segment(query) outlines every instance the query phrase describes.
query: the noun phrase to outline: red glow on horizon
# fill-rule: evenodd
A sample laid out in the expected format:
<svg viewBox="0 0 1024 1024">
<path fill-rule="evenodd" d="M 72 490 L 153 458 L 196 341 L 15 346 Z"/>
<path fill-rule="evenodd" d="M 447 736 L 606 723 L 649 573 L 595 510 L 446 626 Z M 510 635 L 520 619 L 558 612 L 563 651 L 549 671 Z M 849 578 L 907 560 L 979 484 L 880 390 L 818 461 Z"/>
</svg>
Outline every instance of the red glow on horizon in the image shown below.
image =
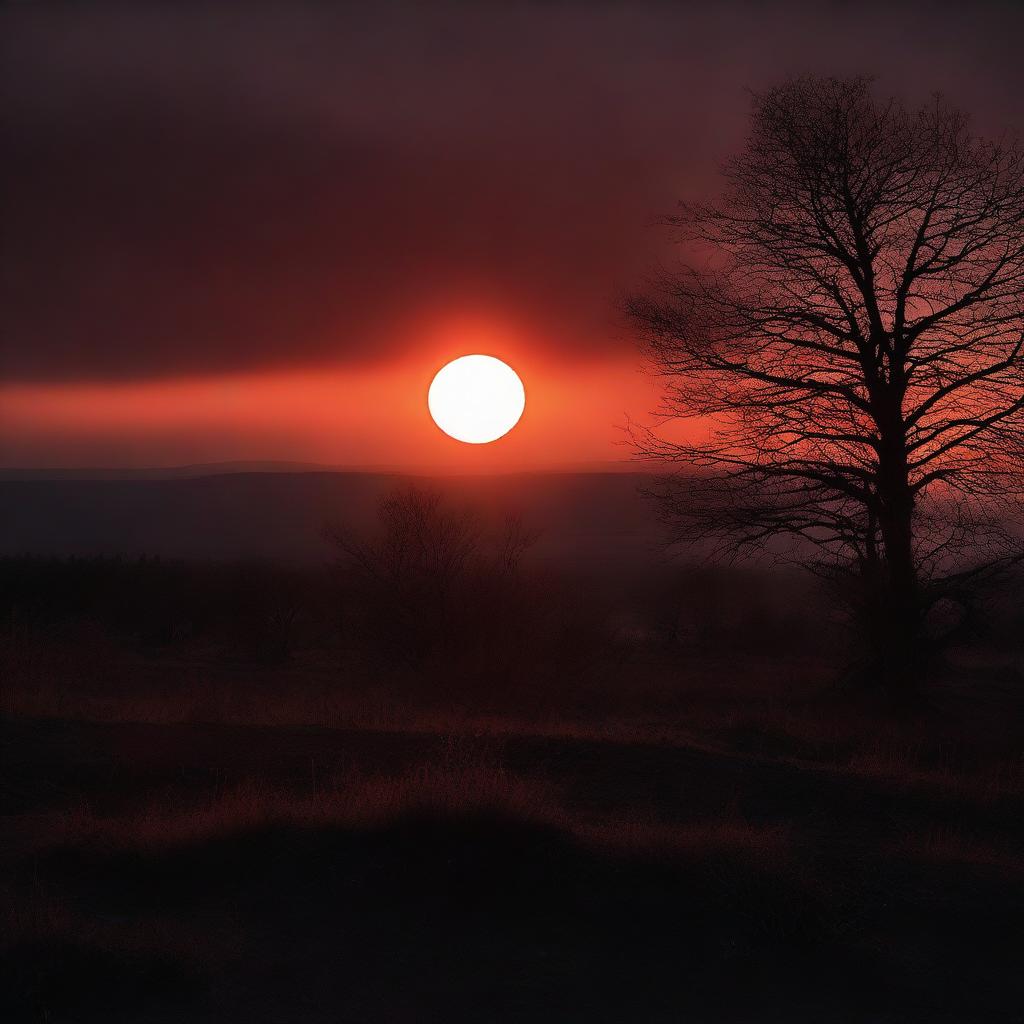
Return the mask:
<svg viewBox="0 0 1024 1024">
<path fill-rule="evenodd" d="M 449 319 L 424 332 L 414 350 L 385 364 L 355 367 L 333 366 L 115 383 L 10 384 L 0 387 L 0 403 L 7 441 L 2 461 L 10 466 L 13 451 L 20 465 L 145 466 L 240 460 L 284 460 L 355 466 L 381 466 L 412 471 L 483 472 L 570 467 L 587 463 L 625 461 L 630 453 L 619 445 L 626 416 L 642 417 L 657 404 L 653 380 L 639 372 L 635 355 L 581 365 L 544 354 L 520 332 L 472 317 Z M 465 445 L 443 434 L 430 419 L 425 396 L 436 370 L 457 356 L 473 352 L 496 355 L 514 367 L 524 382 L 528 401 L 522 420 L 508 435 L 486 446 Z"/>
</svg>

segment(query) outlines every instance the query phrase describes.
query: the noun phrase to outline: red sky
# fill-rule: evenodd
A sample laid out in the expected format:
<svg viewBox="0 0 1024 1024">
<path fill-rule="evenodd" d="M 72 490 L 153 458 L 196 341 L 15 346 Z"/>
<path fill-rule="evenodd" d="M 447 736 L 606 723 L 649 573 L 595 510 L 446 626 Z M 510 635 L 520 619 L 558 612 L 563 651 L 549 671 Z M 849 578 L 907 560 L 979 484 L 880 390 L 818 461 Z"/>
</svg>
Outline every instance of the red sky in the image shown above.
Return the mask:
<svg viewBox="0 0 1024 1024">
<path fill-rule="evenodd" d="M 280 367 L 116 381 L 27 381 L 0 385 L 0 402 L 22 458 L 8 465 L 33 466 L 179 465 L 224 459 L 313 461 L 326 464 L 469 472 L 578 467 L 598 461 L 628 459 L 621 429 L 628 415 L 653 409 L 657 401 L 657 382 L 640 367 L 634 355 L 567 362 L 541 343 L 535 333 L 502 327 L 494 320 L 442 320 L 426 329 L 406 350 L 381 361 L 355 365 L 321 363 L 310 367 Z M 527 385 L 527 409 L 517 427 L 492 445 L 464 445 L 433 427 L 426 410 L 426 394 L 434 371 L 455 355 L 475 350 L 498 353 L 515 367 Z"/>
<path fill-rule="evenodd" d="M 748 88 L 771 84 L 791 73 L 876 73 L 880 88 L 915 101 L 940 88 L 973 113 L 982 131 L 1019 128 L 1024 71 L 1017 52 L 1022 20 L 1011 7 L 824 5 L 606 5 L 355 6 L 283 4 L 248 7 L 14 5 L 0 11 L 0 109 L 8 144 L 0 174 L 0 466 L 144 466 L 245 459 L 480 470 L 568 465 L 624 458 L 619 428 L 628 414 L 642 420 L 657 396 L 617 311 L 619 298 L 673 252 L 656 219 L 680 198 L 704 195 L 714 188 L 716 166 L 742 139 Z M 527 412 L 518 428 L 491 447 L 463 446 L 439 433 L 426 414 L 430 375 L 451 357 L 487 350 L 512 362 L 527 383 Z"/>
</svg>

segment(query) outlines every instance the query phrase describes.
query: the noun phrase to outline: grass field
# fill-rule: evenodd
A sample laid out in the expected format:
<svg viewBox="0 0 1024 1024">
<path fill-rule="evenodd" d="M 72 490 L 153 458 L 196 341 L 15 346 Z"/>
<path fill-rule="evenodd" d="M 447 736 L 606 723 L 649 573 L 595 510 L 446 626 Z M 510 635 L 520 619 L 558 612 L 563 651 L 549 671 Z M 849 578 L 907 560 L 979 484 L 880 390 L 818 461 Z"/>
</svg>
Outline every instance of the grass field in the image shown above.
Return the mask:
<svg viewBox="0 0 1024 1024">
<path fill-rule="evenodd" d="M 234 709 L 230 701 L 159 701 L 143 692 L 51 704 L 53 689 L 9 692 L 3 726 L 6 920 L 3 993 L 9 1019 L 51 1021 L 873 1021 L 1019 1021 L 1024 930 L 1024 807 L 1018 690 L 990 679 L 984 700 L 949 683 L 930 711 L 902 722 L 814 682 L 821 664 L 702 657 L 682 672 L 662 662 L 619 663 L 663 703 L 644 718 L 610 713 L 608 700 L 505 711 L 406 704 L 386 715 L 384 700 L 332 705 L 285 695 L 311 667 L 251 668 L 265 698 Z M 150 679 L 198 671 L 166 657 L 149 661 Z M 229 694 L 245 669 L 206 666 L 205 687 L 218 677 Z"/>
</svg>

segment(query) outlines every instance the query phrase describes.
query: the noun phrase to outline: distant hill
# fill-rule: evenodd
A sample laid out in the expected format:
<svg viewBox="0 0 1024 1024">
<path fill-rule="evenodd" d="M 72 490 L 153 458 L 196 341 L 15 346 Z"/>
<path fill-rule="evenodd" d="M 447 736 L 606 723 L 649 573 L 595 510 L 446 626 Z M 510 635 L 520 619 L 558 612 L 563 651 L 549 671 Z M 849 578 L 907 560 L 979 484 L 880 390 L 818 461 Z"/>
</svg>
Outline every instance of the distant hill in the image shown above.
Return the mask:
<svg viewBox="0 0 1024 1024">
<path fill-rule="evenodd" d="M 125 471 L 103 478 L 76 478 L 72 470 L 60 475 L 0 479 L 0 555 L 155 555 L 178 558 L 227 560 L 259 558 L 298 564 L 322 563 L 332 553 L 321 532 L 326 521 L 341 521 L 360 531 L 372 525 L 378 501 L 388 490 L 414 479 L 437 487 L 456 501 L 471 504 L 496 517 L 515 512 L 541 533 L 534 555 L 543 561 L 582 568 L 642 569 L 662 560 L 661 532 L 649 503 L 639 493 L 647 475 L 627 472 L 534 473 L 418 478 L 383 472 L 310 472 L 291 465 L 286 471 L 223 470 L 211 472 L 211 467 L 183 467 L 177 470 Z"/>
<path fill-rule="evenodd" d="M 226 474 L 249 473 L 346 472 L 352 468 L 310 463 L 283 461 L 232 461 L 165 467 L 130 468 L 103 467 L 65 468 L 0 468 L 0 481 L 11 480 L 142 480 L 183 479 Z M 378 471 L 376 466 L 368 471 Z"/>
<path fill-rule="evenodd" d="M 326 473 L 425 476 L 456 476 L 460 474 L 415 473 L 405 467 L 374 465 L 359 466 L 271 460 L 267 461 L 235 461 L 193 464 L 179 466 L 134 468 L 110 467 L 41 468 L 37 467 L 0 467 L 0 481 L 11 480 L 146 480 L 183 479 L 229 474 L 254 473 Z M 656 472 L 657 468 L 637 459 L 586 463 L 549 470 L 536 471 L 536 475 L 588 473 L 622 473 L 631 474 Z M 529 475 L 529 471 L 514 471 L 510 473 L 473 475 Z"/>
</svg>

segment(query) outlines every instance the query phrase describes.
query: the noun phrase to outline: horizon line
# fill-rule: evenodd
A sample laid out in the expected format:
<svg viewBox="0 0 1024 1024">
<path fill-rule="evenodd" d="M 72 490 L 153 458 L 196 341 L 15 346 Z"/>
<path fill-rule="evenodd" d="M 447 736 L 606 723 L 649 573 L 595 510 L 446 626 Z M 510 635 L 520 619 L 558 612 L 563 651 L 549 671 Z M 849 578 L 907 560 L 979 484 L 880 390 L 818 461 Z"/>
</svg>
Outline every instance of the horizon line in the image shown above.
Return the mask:
<svg viewBox="0 0 1024 1024">
<path fill-rule="evenodd" d="M 132 466 L 0 466 L 0 480 L 61 478 L 100 479 L 106 477 L 157 476 L 204 476 L 255 473 L 288 473 L 385 474 L 438 477 L 477 476 L 540 475 L 566 473 L 643 473 L 668 468 L 651 460 L 630 459 L 616 460 L 591 460 L 561 465 L 531 467 L 527 465 L 490 469 L 461 469 L 449 467 L 419 467 L 397 464 L 338 464 L 285 460 L 227 460 L 202 463 Z"/>
</svg>

